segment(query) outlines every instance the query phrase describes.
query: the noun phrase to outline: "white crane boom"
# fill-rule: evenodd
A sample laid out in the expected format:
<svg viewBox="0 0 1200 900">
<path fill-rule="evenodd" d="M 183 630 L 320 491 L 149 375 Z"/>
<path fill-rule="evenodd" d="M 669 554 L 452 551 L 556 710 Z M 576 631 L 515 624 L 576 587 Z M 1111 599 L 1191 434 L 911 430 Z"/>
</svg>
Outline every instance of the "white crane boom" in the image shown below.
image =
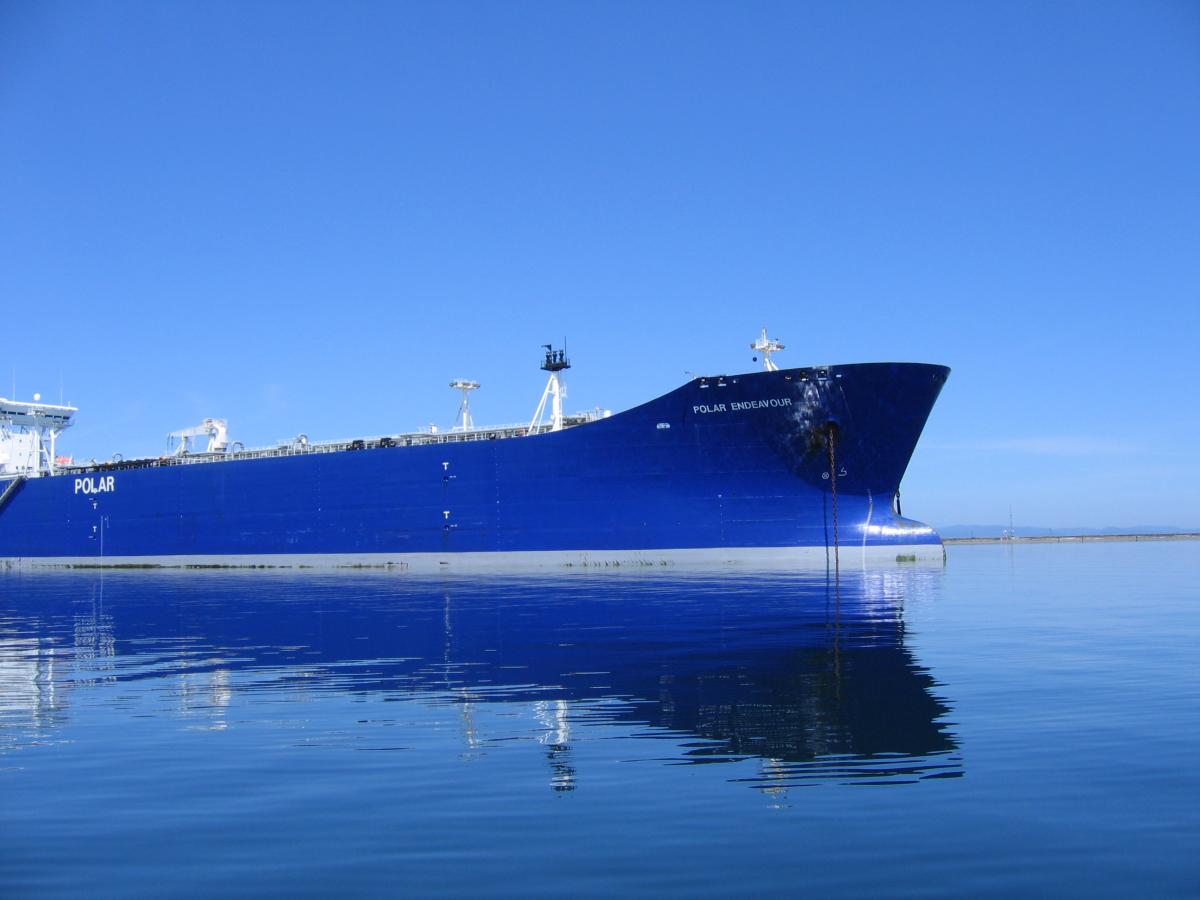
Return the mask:
<svg viewBox="0 0 1200 900">
<path fill-rule="evenodd" d="M 227 425 L 227 420 L 208 418 L 198 425 L 192 427 L 170 432 L 168 436 L 169 447 L 176 439 L 180 444 L 172 451 L 172 455 L 181 455 L 191 451 L 191 439 L 199 437 L 209 437 L 205 453 L 216 453 L 223 452 L 228 448 Z"/>
</svg>

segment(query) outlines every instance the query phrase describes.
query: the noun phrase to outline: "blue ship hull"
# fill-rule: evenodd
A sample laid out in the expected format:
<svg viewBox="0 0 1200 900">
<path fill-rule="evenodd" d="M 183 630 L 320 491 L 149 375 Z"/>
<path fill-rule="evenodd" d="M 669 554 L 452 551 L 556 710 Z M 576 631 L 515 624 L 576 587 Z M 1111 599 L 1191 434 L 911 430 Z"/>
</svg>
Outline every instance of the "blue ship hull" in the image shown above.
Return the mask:
<svg viewBox="0 0 1200 900">
<path fill-rule="evenodd" d="M 11 565 L 386 565 L 406 567 L 525 564 L 599 565 L 699 560 L 824 561 L 835 544 L 845 557 L 942 556 L 941 541 L 931 528 L 901 517 L 894 499 L 916 443 L 949 369 L 925 364 L 877 363 L 700 378 L 642 406 L 587 424 L 528 437 L 391 447 L 181 465 L 91 470 L 30 479 L 0 507 L 0 559 Z M 829 434 L 836 454 L 831 472 Z"/>
</svg>

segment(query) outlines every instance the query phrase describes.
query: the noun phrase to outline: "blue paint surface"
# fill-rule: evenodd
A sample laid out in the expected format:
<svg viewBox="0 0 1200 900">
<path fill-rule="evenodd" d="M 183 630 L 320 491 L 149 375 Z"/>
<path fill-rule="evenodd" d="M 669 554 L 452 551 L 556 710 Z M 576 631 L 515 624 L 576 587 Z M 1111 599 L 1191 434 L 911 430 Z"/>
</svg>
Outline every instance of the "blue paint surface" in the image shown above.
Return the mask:
<svg viewBox="0 0 1200 900">
<path fill-rule="evenodd" d="M 71 475 L 30 480 L 0 513 L 0 557 L 370 553 L 825 546 L 832 544 L 832 496 L 826 431 L 835 428 L 839 539 L 848 544 L 938 543 L 936 533 L 916 532 L 893 511 L 893 497 L 949 370 L 934 365 L 878 363 L 697 379 L 649 403 L 593 423 L 533 437 L 339 452 L 216 463 L 142 468 L 97 468 L 82 486 Z M 113 477 L 113 489 L 94 493 L 92 486 Z"/>
<path fill-rule="evenodd" d="M 1200 875 L 1192 850 L 1200 837 L 1195 749 L 1200 681 L 1193 656 L 1200 629 L 1194 586 L 1200 543 L 951 547 L 948 567 L 847 571 L 838 586 L 815 577 L 616 572 L 548 578 L 417 578 L 358 573 L 8 573 L 0 582 L 0 881 L 5 896 L 614 896 L 1194 896 Z"/>
</svg>

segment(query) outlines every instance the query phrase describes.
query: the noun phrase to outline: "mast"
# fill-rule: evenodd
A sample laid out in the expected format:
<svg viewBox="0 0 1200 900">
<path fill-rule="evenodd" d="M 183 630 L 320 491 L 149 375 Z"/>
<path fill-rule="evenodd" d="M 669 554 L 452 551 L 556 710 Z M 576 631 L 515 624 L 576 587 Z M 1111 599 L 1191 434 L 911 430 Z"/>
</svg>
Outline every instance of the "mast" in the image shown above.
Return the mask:
<svg viewBox="0 0 1200 900">
<path fill-rule="evenodd" d="M 476 390 L 480 387 L 480 383 L 476 381 L 460 379 L 456 379 L 450 382 L 449 387 L 462 391 L 462 399 L 452 431 L 468 431 L 473 429 L 474 425 L 469 406 L 469 396 L 471 391 Z"/>
<path fill-rule="evenodd" d="M 566 395 L 566 388 L 562 373 L 572 366 L 564 349 L 555 350 L 550 344 L 546 344 L 544 359 L 541 365 L 542 370 L 549 372 L 549 378 L 526 435 L 534 435 L 542 425 L 548 400 L 551 405 L 551 431 L 561 431 L 563 426 L 563 412 L 562 402 Z"/>
<path fill-rule="evenodd" d="M 765 371 L 778 371 L 779 367 L 771 358 L 772 354 L 784 349 L 785 345 L 779 341 L 768 337 L 767 329 L 764 325 L 759 339 L 750 345 L 751 349 L 761 353 Z"/>
</svg>

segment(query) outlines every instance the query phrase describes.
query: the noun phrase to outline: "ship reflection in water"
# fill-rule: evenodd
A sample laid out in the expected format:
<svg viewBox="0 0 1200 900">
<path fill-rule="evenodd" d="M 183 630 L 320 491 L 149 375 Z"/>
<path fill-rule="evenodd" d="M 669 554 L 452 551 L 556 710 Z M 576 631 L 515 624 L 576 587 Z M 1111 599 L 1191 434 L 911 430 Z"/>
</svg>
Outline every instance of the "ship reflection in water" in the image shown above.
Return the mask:
<svg viewBox="0 0 1200 900">
<path fill-rule="evenodd" d="M 10 764 L 23 748 L 64 740 L 78 711 L 181 721 L 187 729 L 234 729 L 281 717 L 281 704 L 296 703 L 289 729 L 309 732 L 304 739 L 350 748 L 426 752 L 420 729 L 452 732 L 450 750 L 470 759 L 494 752 L 543 754 L 551 788 L 565 793 L 588 780 L 587 762 L 576 755 L 581 742 L 618 738 L 642 743 L 619 751 L 663 763 L 733 763 L 729 777 L 774 793 L 816 781 L 893 784 L 962 774 L 945 700 L 906 644 L 905 605 L 929 601 L 941 571 L 904 567 L 844 574 L 836 587 L 824 577 L 747 573 L 612 572 L 517 578 L 413 578 L 359 573 L 304 575 L 187 572 L 11 575 L 0 579 L 0 753 Z M 351 700 L 325 719 L 308 714 L 314 698 Z M 395 700 L 439 715 L 395 714 Z"/>
</svg>

